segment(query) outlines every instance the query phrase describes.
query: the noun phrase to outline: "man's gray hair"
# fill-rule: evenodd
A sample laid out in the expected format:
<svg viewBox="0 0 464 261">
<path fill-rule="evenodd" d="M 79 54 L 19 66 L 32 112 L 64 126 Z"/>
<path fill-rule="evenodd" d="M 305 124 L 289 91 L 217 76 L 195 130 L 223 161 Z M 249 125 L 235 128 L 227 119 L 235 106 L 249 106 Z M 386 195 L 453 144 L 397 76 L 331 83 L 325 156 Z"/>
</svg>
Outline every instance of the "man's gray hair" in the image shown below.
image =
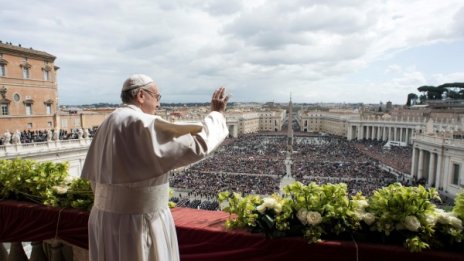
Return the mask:
<svg viewBox="0 0 464 261">
<path fill-rule="evenodd" d="M 120 96 L 123 103 L 132 103 L 135 99 L 137 95 L 141 88 L 138 88 L 129 90 L 125 91 L 122 91 Z"/>
<path fill-rule="evenodd" d="M 122 88 L 121 95 L 121 100 L 125 103 L 130 103 L 134 101 L 140 89 L 148 89 L 149 86 L 154 82 L 149 76 L 142 74 L 136 74 L 132 75 L 127 79 L 125 81 Z"/>
</svg>

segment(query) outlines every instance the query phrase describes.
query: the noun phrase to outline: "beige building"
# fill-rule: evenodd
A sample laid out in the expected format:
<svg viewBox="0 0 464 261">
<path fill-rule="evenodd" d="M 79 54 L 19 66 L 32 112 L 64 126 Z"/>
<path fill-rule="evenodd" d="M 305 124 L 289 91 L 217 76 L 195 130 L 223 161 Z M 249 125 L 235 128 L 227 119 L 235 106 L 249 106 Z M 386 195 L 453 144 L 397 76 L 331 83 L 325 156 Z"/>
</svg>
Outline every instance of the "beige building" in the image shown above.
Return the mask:
<svg viewBox="0 0 464 261">
<path fill-rule="evenodd" d="M 300 127 L 301 131 L 306 132 L 321 132 L 339 136 L 347 136 L 348 126 L 350 120 L 354 119 L 359 118 L 359 114 L 350 110 L 329 110 L 325 111 L 317 110 L 311 110 L 307 111 L 301 110 L 298 113 L 298 120 Z"/>
<path fill-rule="evenodd" d="M 270 110 L 268 111 L 263 111 L 259 112 L 260 118 L 259 126 L 259 131 L 270 132 L 277 132 L 282 130 L 283 121 L 284 121 L 286 114 L 285 110 Z"/>
<path fill-rule="evenodd" d="M 9 131 L 22 130 L 50 129 L 56 127 L 56 115 L 58 103 L 57 79 L 57 71 L 59 67 L 55 66 L 54 62 L 57 57 L 42 51 L 38 51 L 31 48 L 25 48 L 7 43 L 0 42 L 0 129 L 1 133 L 9 129 Z"/>
<path fill-rule="evenodd" d="M 413 150 L 411 174 L 410 178 L 423 181 L 426 186 L 436 188 L 444 195 L 454 198 L 464 187 L 464 107 L 461 103 L 461 107 L 457 106 L 450 108 L 423 105 L 410 108 L 397 108 L 386 113 L 335 111 L 321 111 L 317 110 L 307 111 L 300 111 L 298 115 L 301 130 L 305 132 L 323 132 L 339 136 L 345 137 L 349 140 L 373 140 L 394 142 L 401 145 L 413 145 Z"/>
<path fill-rule="evenodd" d="M 414 142 L 412 160 L 412 166 L 411 173 L 413 177 L 418 180 L 423 179 L 425 184 L 428 186 L 437 188 L 442 193 L 452 198 L 464 188 L 464 132 L 447 132 L 441 133 L 430 132 L 426 133 L 414 135 Z"/>
</svg>

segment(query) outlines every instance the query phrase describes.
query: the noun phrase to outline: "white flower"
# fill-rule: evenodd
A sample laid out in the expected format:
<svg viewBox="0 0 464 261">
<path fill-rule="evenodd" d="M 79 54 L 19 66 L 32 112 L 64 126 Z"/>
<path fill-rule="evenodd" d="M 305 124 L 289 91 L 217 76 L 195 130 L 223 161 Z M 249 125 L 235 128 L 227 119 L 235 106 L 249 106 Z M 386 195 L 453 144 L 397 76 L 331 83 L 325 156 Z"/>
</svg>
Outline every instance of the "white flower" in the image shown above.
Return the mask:
<svg viewBox="0 0 464 261">
<path fill-rule="evenodd" d="M 65 177 L 65 182 L 69 184 L 70 183 L 71 183 L 75 180 L 79 178 L 79 177 L 71 175 L 69 175 Z"/>
<path fill-rule="evenodd" d="M 453 226 L 453 227 L 458 229 L 461 230 L 462 228 L 462 221 L 458 218 L 454 216 L 450 216 L 449 219 L 449 224 Z"/>
<path fill-rule="evenodd" d="M 435 212 L 435 214 L 437 218 L 437 222 L 443 224 L 449 224 L 448 214 L 442 209 L 436 209 Z"/>
<path fill-rule="evenodd" d="M 440 209 L 436 209 L 436 212 L 435 212 L 437 220 L 438 223 L 446 225 L 450 225 L 457 229 L 462 229 L 462 220 L 461 220 L 458 218 L 456 216 L 453 212 L 445 212 L 444 210 Z"/>
<path fill-rule="evenodd" d="M 260 204 L 257 208 L 256 206 L 256 210 L 262 214 L 264 214 L 266 209 L 266 208 L 263 203 L 261 206 Z"/>
<path fill-rule="evenodd" d="M 278 203 L 277 202 L 274 198 L 264 198 L 263 201 L 264 201 L 262 205 L 263 205 L 267 208 L 269 208 L 269 209 L 274 207 L 274 205 Z"/>
<path fill-rule="evenodd" d="M 59 194 L 63 194 L 67 193 L 67 187 L 63 186 L 53 186 L 52 188 Z"/>
<path fill-rule="evenodd" d="M 435 226 L 436 223 L 438 218 L 436 214 L 426 214 L 426 220 L 425 220 L 428 225 Z"/>
<path fill-rule="evenodd" d="M 365 213 L 362 217 L 364 221 L 367 225 L 371 225 L 375 220 L 376 218 L 374 214 L 367 212 L 369 213 Z"/>
<path fill-rule="evenodd" d="M 417 232 L 421 225 L 419 220 L 414 216 L 407 216 L 404 220 L 404 222 L 403 223 L 406 228 L 407 229 L 414 232 Z"/>
<path fill-rule="evenodd" d="M 308 212 L 307 209 L 303 208 L 299 209 L 297 213 L 297 217 L 303 225 L 306 225 L 307 223 L 307 217 L 306 217 Z"/>
<path fill-rule="evenodd" d="M 319 224 L 322 220 L 322 218 L 319 212 L 312 211 L 308 211 L 306 216 L 307 220 L 307 223 L 311 225 L 315 225 Z"/>
<path fill-rule="evenodd" d="M 368 207 L 369 204 L 368 203 L 366 200 L 356 200 L 357 205 L 356 208 L 363 211 L 366 207 Z"/>
<path fill-rule="evenodd" d="M 358 220 L 362 220 L 365 213 L 364 211 L 355 210 L 354 213 L 354 214 Z"/>
<path fill-rule="evenodd" d="M 262 204 L 255 209 L 263 215 L 267 208 L 268 209 L 273 209 L 276 213 L 280 213 L 282 210 L 282 205 L 275 200 L 277 199 L 271 198 L 264 198 Z"/>
</svg>

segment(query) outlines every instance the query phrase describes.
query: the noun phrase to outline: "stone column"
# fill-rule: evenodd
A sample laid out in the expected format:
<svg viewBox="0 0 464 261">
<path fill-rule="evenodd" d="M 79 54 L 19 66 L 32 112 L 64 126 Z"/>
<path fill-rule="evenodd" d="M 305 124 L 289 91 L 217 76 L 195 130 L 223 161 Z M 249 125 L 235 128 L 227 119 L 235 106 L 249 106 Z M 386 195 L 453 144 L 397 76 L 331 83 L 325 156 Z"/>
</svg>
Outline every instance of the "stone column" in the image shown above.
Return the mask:
<svg viewBox="0 0 464 261">
<path fill-rule="evenodd" d="M 423 149 L 419 149 L 419 154 L 418 165 L 418 169 L 417 178 L 418 180 L 422 178 L 423 176 L 423 162 L 424 154 Z"/>
<path fill-rule="evenodd" d="M 443 174 L 441 170 L 442 166 L 442 157 L 441 153 L 438 153 L 437 155 L 437 159 L 436 166 L 437 164 L 436 173 L 436 177 L 435 186 L 438 190 L 439 189 L 443 187 Z"/>
<path fill-rule="evenodd" d="M 402 142 L 403 142 L 403 128 L 399 128 L 400 134 L 399 141 Z"/>
<path fill-rule="evenodd" d="M 409 143 L 409 128 L 406 128 L 405 139 L 406 145 L 410 144 Z"/>
<path fill-rule="evenodd" d="M 427 183 L 429 187 L 432 187 L 433 184 L 435 186 L 434 182 L 435 178 L 435 156 L 436 154 L 431 152 L 428 154 L 430 154 L 428 175 L 428 179 Z"/>
<path fill-rule="evenodd" d="M 352 135 L 353 126 L 352 125 L 348 125 L 347 136 L 348 137 L 346 137 L 349 142 L 350 140 L 351 142 L 352 138 L 353 133 Z"/>
<path fill-rule="evenodd" d="M 10 253 L 9 253 L 7 261 L 28 261 L 28 258 L 24 250 L 21 242 L 12 242 L 10 246 Z"/>
<path fill-rule="evenodd" d="M 35 241 L 31 243 L 32 248 L 30 260 L 28 261 L 40 261 L 47 260 L 43 247 L 42 241 Z"/>
<path fill-rule="evenodd" d="M 8 253 L 3 243 L 1 241 L 0 244 L 0 260 L 7 260 L 8 254 Z"/>
<path fill-rule="evenodd" d="M 443 177 L 441 180 L 442 183 L 441 184 L 443 188 L 443 190 L 447 191 L 448 186 L 450 182 L 449 181 L 449 176 L 450 172 L 449 167 L 450 169 L 449 162 L 450 164 L 449 156 L 445 156 L 443 162 L 444 163 L 442 167 L 443 169 Z"/>
<path fill-rule="evenodd" d="M 411 176 L 413 177 L 417 177 L 417 170 L 416 172 L 417 166 L 417 161 L 416 157 L 417 153 L 416 151 L 417 149 L 413 147 L 412 152 L 412 157 L 411 172 Z"/>
</svg>

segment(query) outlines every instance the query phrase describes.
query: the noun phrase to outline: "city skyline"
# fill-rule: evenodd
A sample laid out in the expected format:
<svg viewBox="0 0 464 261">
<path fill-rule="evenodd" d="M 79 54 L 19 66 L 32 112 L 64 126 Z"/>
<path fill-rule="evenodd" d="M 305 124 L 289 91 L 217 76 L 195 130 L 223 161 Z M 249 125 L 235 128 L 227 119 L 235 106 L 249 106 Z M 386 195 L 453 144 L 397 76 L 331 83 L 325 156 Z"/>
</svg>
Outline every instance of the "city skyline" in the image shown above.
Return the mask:
<svg viewBox="0 0 464 261">
<path fill-rule="evenodd" d="M 223 84 L 232 95 L 231 102 L 288 102 L 291 92 L 294 103 L 356 103 L 375 104 L 390 101 L 394 104 L 405 104 L 408 93 L 418 93 L 417 88 L 423 85 L 439 85 L 449 82 L 462 82 L 464 78 L 464 3 L 460 1 L 341 1 L 312 1 L 310 5 L 303 1 L 229 1 L 222 3 L 218 1 L 137 1 L 116 3 L 108 1 L 83 1 L 74 3 L 51 1 L 39 5 L 1 0 L 0 22 L 9 25 L 0 31 L 0 40 L 46 52 L 57 56 L 59 104 L 74 105 L 101 103 L 120 103 L 119 94 L 122 82 L 132 73 L 146 73 L 156 80 L 163 94 L 163 103 L 208 102 L 214 89 Z"/>
</svg>

